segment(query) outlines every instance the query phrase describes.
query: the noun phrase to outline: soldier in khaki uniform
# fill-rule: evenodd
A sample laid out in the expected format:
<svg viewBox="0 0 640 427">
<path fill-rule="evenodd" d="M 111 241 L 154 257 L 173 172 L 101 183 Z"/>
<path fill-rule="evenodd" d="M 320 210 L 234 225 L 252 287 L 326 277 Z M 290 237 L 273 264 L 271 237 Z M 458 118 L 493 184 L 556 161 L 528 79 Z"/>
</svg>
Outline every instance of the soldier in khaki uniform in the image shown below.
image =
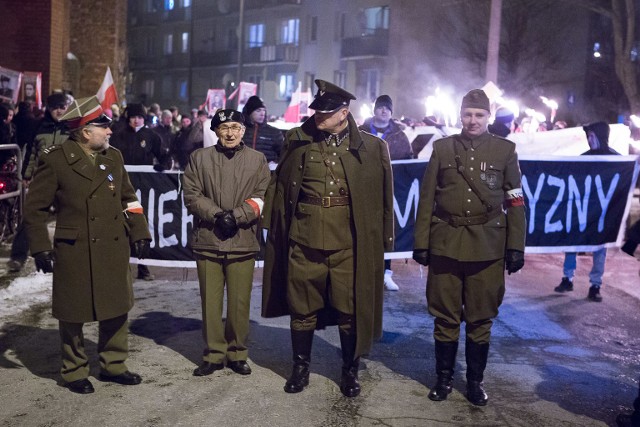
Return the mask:
<svg viewBox="0 0 640 427">
<path fill-rule="evenodd" d="M 415 229 L 414 259 L 421 264 L 429 267 L 427 282 L 427 296 L 429 312 L 435 317 L 434 329 L 437 383 L 428 396 L 433 401 L 445 400 L 452 389 L 452 380 L 462 320 L 466 322 L 467 396 L 470 402 L 479 406 L 486 405 L 488 398 L 484 390 L 482 381 L 488 355 L 492 319 L 496 317 L 505 291 L 504 268 L 511 274 L 524 266 L 525 226 L 524 200 L 521 185 L 521 177 L 514 143 L 487 132 L 490 113 L 490 101 L 482 90 L 476 89 L 469 92 L 463 99 L 461 108 L 462 134 L 437 140 L 422 183 Z"/>
<path fill-rule="evenodd" d="M 44 150 L 25 202 L 24 221 L 37 269 L 45 273 L 53 272 L 52 315 L 58 319 L 62 345 L 62 363 L 61 374 L 67 388 L 76 393 L 85 394 L 95 392 L 88 378 L 89 362 L 84 348 L 83 323 L 99 321 L 98 351 L 101 371 L 99 380 L 114 382 L 125 385 L 135 385 L 141 382 L 140 376 L 129 371 L 125 363 L 128 353 L 128 328 L 127 315 L 134 303 L 129 264 L 131 241 L 139 259 L 143 258 L 149 249 L 150 236 L 147 223 L 126 171 L 120 151 L 109 146 L 111 120 L 103 113 L 97 98 L 93 97 L 75 100 L 63 118 L 71 130 L 71 137 L 67 141 Z M 51 242 L 47 225 L 51 205 L 56 206 L 56 228 Z"/>
<path fill-rule="evenodd" d="M 338 323 L 343 361 L 340 389 L 345 396 L 354 397 L 360 393 L 358 370 L 360 356 L 368 352 L 374 339 L 381 335 L 384 251 L 393 248 L 393 194 L 392 175 L 387 144 L 382 140 L 359 130 L 349 110 L 349 102 L 356 97 L 341 88 L 322 80 L 316 80 L 319 90 L 311 107 L 316 113 L 300 127 L 292 129 L 287 133 L 284 151 L 267 192 L 263 226 L 269 229 L 266 248 L 263 288 L 263 317 L 290 315 L 294 367 L 283 389 L 290 394 L 300 392 L 308 385 L 310 356 L 314 329 Z"/>
</svg>

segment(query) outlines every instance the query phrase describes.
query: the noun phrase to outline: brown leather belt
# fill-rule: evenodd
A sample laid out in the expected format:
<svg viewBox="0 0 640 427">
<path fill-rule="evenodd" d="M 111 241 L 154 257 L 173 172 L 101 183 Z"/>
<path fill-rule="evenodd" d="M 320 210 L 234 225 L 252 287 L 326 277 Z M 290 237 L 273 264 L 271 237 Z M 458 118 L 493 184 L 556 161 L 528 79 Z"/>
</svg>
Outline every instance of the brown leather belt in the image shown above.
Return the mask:
<svg viewBox="0 0 640 427">
<path fill-rule="evenodd" d="M 350 196 L 344 196 L 328 197 L 330 196 L 322 197 L 316 197 L 303 195 L 299 202 L 308 204 L 321 206 L 327 208 L 337 206 L 345 206 L 349 205 L 350 201 Z"/>
<path fill-rule="evenodd" d="M 484 224 L 490 220 L 497 217 L 502 211 L 502 206 L 487 213 L 468 217 L 452 215 L 446 212 L 438 207 L 436 207 L 433 214 L 434 215 L 440 218 L 454 227 L 477 225 Z"/>
</svg>

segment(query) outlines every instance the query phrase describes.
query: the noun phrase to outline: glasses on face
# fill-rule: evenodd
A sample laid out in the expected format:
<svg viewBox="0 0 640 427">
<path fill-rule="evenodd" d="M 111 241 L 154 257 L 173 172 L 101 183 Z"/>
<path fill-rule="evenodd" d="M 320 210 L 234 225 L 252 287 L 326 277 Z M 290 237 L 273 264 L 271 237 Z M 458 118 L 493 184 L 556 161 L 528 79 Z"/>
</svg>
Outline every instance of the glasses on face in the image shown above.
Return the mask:
<svg viewBox="0 0 640 427">
<path fill-rule="evenodd" d="M 232 125 L 228 126 L 224 125 L 222 125 L 218 127 L 218 130 L 221 132 L 231 132 L 236 133 L 240 132 L 243 128 L 242 126 L 238 125 Z"/>
</svg>

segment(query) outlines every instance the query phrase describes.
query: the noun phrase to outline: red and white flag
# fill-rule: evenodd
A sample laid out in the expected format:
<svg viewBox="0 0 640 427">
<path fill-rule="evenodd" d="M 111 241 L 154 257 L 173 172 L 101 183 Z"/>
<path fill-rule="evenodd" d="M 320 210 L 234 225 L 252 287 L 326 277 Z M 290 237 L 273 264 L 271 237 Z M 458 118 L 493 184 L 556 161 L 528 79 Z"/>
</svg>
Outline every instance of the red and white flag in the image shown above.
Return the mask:
<svg viewBox="0 0 640 427">
<path fill-rule="evenodd" d="M 116 88 L 112 76 L 111 71 L 109 66 L 107 68 L 104 79 L 96 95 L 100 103 L 103 110 L 111 108 L 111 105 L 118 102 Z"/>
<path fill-rule="evenodd" d="M 301 92 L 301 84 L 299 83 L 296 91 L 292 93 L 291 101 L 284 114 L 284 122 L 300 122 L 302 118 L 313 114 L 313 110 L 309 109 L 308 106 L 312 101 L 312 97 L 310 88 L 307 92 Z"/>
</svg>

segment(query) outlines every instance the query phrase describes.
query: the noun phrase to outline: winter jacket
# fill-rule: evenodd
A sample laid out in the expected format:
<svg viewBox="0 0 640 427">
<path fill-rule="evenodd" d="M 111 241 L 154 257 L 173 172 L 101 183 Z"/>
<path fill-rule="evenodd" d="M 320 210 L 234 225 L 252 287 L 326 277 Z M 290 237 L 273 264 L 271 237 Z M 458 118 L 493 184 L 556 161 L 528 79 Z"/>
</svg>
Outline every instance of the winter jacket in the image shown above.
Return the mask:
<svg viewBox="0 0 640 427">
<path fill-rule="evenodd" d="M 66 141 L 69 137 L 69 132 L 65 122 L 55 121 L 48 110 L 47 110 L 37 130 L 31 147 L 28 161 L 24 170 L 23 178 L 27 180 L 32 179 L 38 164 L 39 158 L 43 151 L 55 144 L 60 144 Z"/>
<path fill-rule="evenodd" d="M 189 213 L 194 216 L 194 224 L 190 240 L 190 246 L 195 251 L 242 252 L 259 252 L 257 236 L 257 224 L 264 201 L 264 195 L 270 179 L 270 171 L 264 155 L 243 145 L 239 146 L 234 155 L 230 159 L 219 145 L 210 147 L 198 149 L 192 153 L 183 177 L 184 201 Z M 214 214 L 226 210 L 232 210 L 239 230 L 232 238 L 222 239 L 214 225 Z"/>
<path fill-rule="evenodd" d="M 378 135 L 372 123 L 372 119 L 368 118 L 359 128 L 359 129 L 379 137 L 387 142 L 389 148 L 390 160 L 400 160 L 413 158 L 413 153 L 410 142 L 400 126 L 400 125 L 393 120 L 390 120 L 387 130 L 385 131 L 383 135 Z"/>
<path fill-rule="evenodd" d="M 242 141 L 248 146 L 264 154 L 268 162 L 278 162 L 284 141 L 283 133 L 278 129 L 268 124 L 246 123 L 246 130 Z"/>
</svg>

